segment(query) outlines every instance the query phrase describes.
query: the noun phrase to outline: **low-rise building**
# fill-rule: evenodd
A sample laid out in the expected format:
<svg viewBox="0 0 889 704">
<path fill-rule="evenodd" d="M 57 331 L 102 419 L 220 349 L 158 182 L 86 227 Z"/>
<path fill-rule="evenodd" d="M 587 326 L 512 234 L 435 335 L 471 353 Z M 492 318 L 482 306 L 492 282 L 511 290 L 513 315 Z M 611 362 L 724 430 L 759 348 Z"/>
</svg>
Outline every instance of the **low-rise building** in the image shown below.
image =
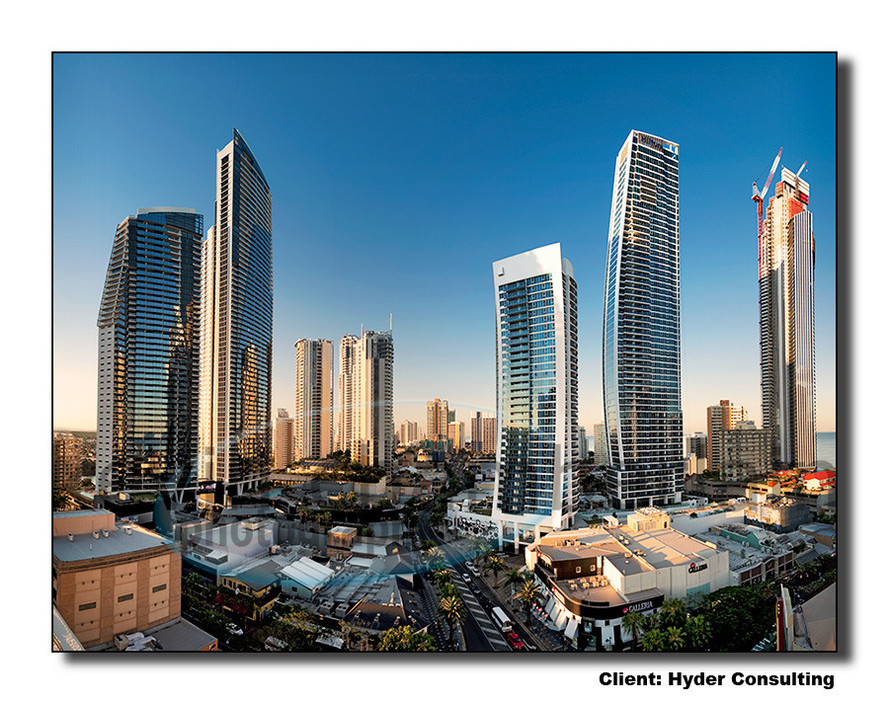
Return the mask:
<svg viewBox="0 0 889 704">
<path fill-rule="evenodd" d="M 139 526 L 127 523 L 115 524 L 114 514 L 106 509 L 53 513 L 52 564 L 53 603 L 80 643 L 86 648 L 112 640 L 116 634 L 144 630 L 179 617 L 181 597 L 181 561 L 172 541 Z"/>
<path fill-rule="evenodd" d="M 627 517 L 627 524 L 621 526 L 613 518 L 605 526 L 578 530 L 552 532 L 539 538 L 525 550 L 526 565 L 544 589 L 548 599 L 545 609 L 547 615 L 578 649 L 623 650 L 630 647 L 632 634 L 622 627 L 622 617 L 628 613 L 654 611 L 667 599 L 687 597 L 714 592 L 729 585 L 728 555 L 717 550 L 715 544 L 690 537 L 671 528 L 669 515 L 656 509 L 641 509 Z"/>
<path fill-rule="evenodd" d="M 765 530 L 740 523 L 727 523 L 710 528 L 707 538 L 729 557 L 730 586 L 744 586 L 770 580 L 788 573 L 793 567 L 793 551 L 787 544 Z"/>
</svg>

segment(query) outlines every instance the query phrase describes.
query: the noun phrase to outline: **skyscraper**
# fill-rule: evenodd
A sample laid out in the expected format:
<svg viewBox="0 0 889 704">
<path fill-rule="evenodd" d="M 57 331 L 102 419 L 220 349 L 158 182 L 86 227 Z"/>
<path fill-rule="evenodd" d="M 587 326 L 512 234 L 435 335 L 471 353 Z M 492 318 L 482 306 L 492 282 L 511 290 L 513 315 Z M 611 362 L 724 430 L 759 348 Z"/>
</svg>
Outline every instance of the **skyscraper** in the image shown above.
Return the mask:
<svg viewBox="0 0 889 704">
<path fill-rule="evenodd" d="M 573 471 L 576 459 L 577 391 L 577 290 L 571 263 L 562 258 L 560 244 L 554 244 L 493 262 L 496 318 L 496 357 L 498 445 L 496 452 L 495 498 L 492 516 L 497 523 L 501 542 L 512 542 L 516 549 L 549 530 L 571 527 L 575 518 L 577 497 Z"/>
<path fill-rule="evenodd" d="M 426 410 L 426 438 L 432 445 L 433 449 L 440 450 L 447 450 L 449 441 L 448 436 L 449 412 L 447 399 L 443 401 L 437 398 L 432 401 L 427 401 Z"/>
<path fill-rule="evenodd" d="M 178 499 L 186 487 L 194 487 L 198 458 L 198 405 L 201 250 L 203 219 L 193 208 L 147 208 L 124 220 L 117 228 L 108 265 L 98 319 L 97 489 L 104 492 L 179 489 Z"/>
<path fill-rule="evenodd" d="M 603 383 L 605 420 L 609 450 L 606 484 L 614 507 L 625 508 L 667 504 L 680 499 L 683 473 L 683 428 L 680 385 L 679 211 L 678 144 L 634 130 L 629 134 L 616 159 L 608 243 L 603 340 Z"/>
<path fill-rule="evenodd" d="M 351 440 L 353 436 L 353 400 L 355 365 L 355 356 L 358 339 L 355 335 L 345 335 L 340 339 L 339 356 L 337 427 L 337 450 L 341 452 L 351 451 Z"/>
<path fill-rule="evenodd" d="M 360 337 L 346 336 L 341 340 L 341 369 L 339 382 L 340 396 L 341 442 L 350 453 L 352 461 L 365 465 L 389 468 L 394 465 L 393 378 L 394 356 L 394 346 L 391 330 L 387 332 L 364 331 Z"/>
<path fill-rule="evenodd" d="M 296 351 L 296 395 L 295 440 L 294 453 L 296 459 L 310 458 L 323 459 L 333 452 L 333 350 L 331 340 L 316 340 L 300 339 L 295 343 Z"/>
<path fill-rule="evenodd" d="M 815 401 L 814 272 L 815 247 L 811 214 L 808 210 L 809 184 L 785 167 L 766 212 L 759 248 L 760 332 L 763 411 L 763 428 L 770 432 L 772 461 L 776 464 L 799 468 L 815 468 Z"/>
<path fill-rule="evenodd" d="M 271 462 L 271 390 L 273 291 L 272 270 L 272 217 L 270 188 L 257 161 L 239 132 L 233 129 L 233 138 L 217 155 L 215 220 L 203 245 L 201 368 L 200 477 L 216 483 L 216 503 L 223 500 L 222 493 L 235 494 L 258 485 Z"/>
<path fill-rule="evenodd" d="M 483 448 L 482 415 L 480 411 L 475 411 L 470 417 L 470 424 L 471 442 L 470 449 L 472 453 L 481 453 Z"/>
<path fill-rule="evenodd" d="M 279 469 L 288 467 L 294 460 L 294 419 L 290 418 L 286 409 L 278 409 L 274 432 L 274 468 Z"/>
<path fill-rule="evenodd" d="M 708 471 L 719 471 L 720 453 L 721 455 L 719 430 L 730 430 L 736 428 L 740 422 L 747 420 L 747 413 L 745 407 L 732 405 L 730 400 L 720 400 L 719 405 L 707 407 L 707 453 Z"/>
</svg>

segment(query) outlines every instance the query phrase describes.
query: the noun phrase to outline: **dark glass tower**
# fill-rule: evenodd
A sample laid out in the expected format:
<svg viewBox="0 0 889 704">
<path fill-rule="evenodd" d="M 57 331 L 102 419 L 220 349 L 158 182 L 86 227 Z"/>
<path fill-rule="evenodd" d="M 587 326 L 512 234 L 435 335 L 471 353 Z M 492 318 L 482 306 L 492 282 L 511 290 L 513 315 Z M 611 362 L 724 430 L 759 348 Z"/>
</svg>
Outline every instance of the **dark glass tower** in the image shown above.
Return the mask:
<svg viewBox="0 0 889 704">
<path fill-rule="evenodd" d="M 651 505 L 663 505 L 679 500 L 683 470 L 683 426 L 680 383 L 680 338 L 678 144 L 633 130 L 623 145 L 616 160 L 607 260 L 603 341 L 603 385 L 608 454 L 607 487 L 614 507 L 631 509 Z"/>
<path fill-rule="evenodd" d="M 97 445 L 97 489 L 108 492 L 193 488 L 198 460 L 198 406 L 200 286 L 200 259 L 203 219 L 194 209 L 153 208 L 139 210 L 136 217 L 129 217 L 118 226 L 113 245 L 98 318 L 99 358 Z"/>
<path fill-rule="evenodd" d="M 203 246 L 201 373 L 201 456 L 200 475 L 202 480 L 215 483 L 219 502 L 223 493 L 236 494 L 257 484 L 271 465 L 271 389 L 273 297 L 272 280 L 272 219 L 270 190 L 259 164 L 238 131 L 234 129 L 232 141 L 217 153 L 217 193 L 214 223 Z"/>
</svg>

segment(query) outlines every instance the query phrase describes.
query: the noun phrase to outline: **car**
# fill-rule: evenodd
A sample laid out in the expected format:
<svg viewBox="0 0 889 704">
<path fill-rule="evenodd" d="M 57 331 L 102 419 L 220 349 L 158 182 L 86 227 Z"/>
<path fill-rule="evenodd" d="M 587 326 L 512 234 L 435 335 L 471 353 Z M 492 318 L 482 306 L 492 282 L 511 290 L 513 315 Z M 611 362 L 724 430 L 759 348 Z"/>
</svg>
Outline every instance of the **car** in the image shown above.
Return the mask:
<svg viewBox="0 0 889 704">
<path fill-rule="evenodd" d="M 461 576 L 466 583 L 469 584 L 471 583 L 471 579 L 468 574 L 460 572 Z"/>
<path fill-rule="evenodd" d="M 244 631 L 239 627 L 237 627 L 235 623 L 230 623 L 227 627 L 228 632 L 233 635 L 240 636 L 244 634 Z"/>
<path fill-rule="evenodd" d="M 524 643 L 517 634 L 513 631 L 509 631 L 505 634 L 509 642 L 515 650 L 522 650 L 524 647 Z"/>
</svg>

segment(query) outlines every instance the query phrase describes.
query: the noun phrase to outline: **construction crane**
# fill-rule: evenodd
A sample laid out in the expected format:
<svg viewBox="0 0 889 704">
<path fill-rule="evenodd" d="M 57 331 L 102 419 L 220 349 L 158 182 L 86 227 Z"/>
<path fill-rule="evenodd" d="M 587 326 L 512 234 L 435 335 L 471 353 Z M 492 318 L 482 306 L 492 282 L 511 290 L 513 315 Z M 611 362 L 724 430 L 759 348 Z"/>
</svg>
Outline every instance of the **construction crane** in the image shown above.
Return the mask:
<svg viewBox="0 0 889 704">
<path fill-rule="evenodd" d="M 752 199 L 756 204 L 757 210 L 757 216 L 758 236 L 760 239 L 762 235 L 763 215 L 763 202 L 779 163 L 783 147 L 779 151 L 773 163 L 768 177 L 762 190 L 758 190 L 756 182 L 753 182 L 752 188 L 753 192 Z"/>
</svg>

